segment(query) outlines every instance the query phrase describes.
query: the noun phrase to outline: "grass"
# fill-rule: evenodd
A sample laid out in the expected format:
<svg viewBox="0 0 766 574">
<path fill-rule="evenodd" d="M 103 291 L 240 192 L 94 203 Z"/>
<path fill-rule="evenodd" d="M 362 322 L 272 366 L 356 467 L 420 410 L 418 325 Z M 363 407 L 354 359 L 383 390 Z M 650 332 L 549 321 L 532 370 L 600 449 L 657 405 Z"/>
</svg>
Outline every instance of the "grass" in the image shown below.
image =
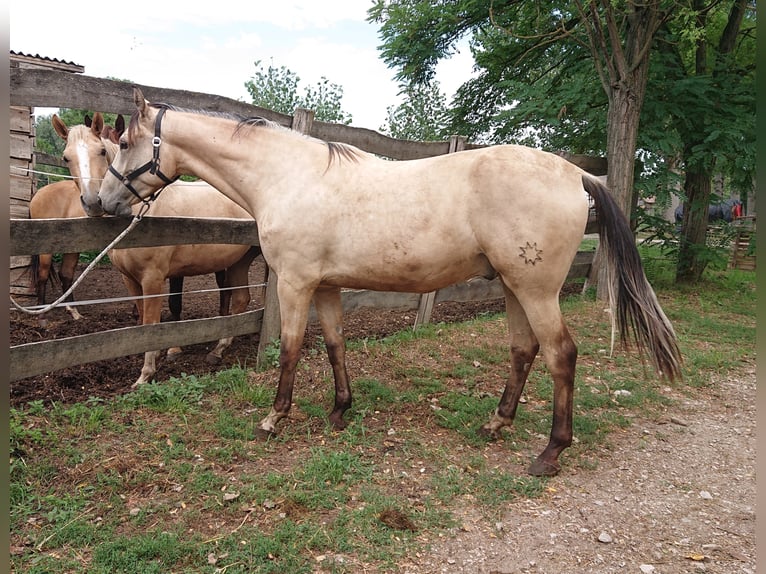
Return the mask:
<svg viewBox="0 0 766 574">
<path fill-rule="evenodd" d="M 523 470 L 546 443 L 550 427 L 552 382 L 540 358 L 533 367 L 514 429 L 495 442 L 477 436 L 476 430 L 496 407 L 507 372 L 504 316 L 495 314 L 459 324 L 434 324 L 415 332 L 407 330 L 385 338 L 349 342 L 349 361 L 352 366 L 354 406 L 346 415 L 350 427 L 339 433 L 327 427 L 326 415 L 332 402 L 331 372 L 323 353 L 308 353 L 299 372 L 293 410 L 275 439 L 254 441 L 256 422 L 271 408 L 276 371 L 253 372 L 239 367 L 208 376 L 185 376 L 147 385 L 114 400 L 45 406 L 40 400 L 10 411 L 11 571 L 30 573 L 172 572 L 177 573 L 396 572 L 398 563 L 461 524 L 461 508 L 467 501 L 491 524 L 520 499 L 546 496 L 552 480 L 527 476 Z M 685 360 L 685 381 L 672 383 L 655 379 L 630 350 L 609 355 L 609 326 L 601 304 L 590 295 L 572 297 L 563 302 L 564 314 L 579 347 L 574 419 L 575 444 L 561 456 L 563 467 L 597 471 L 601 454 L 618 431 L 639 417 L 658 416 L 680 396 L 703 392 L 721 374 L 733 375 L 755 362 L 755 273 L 718 270 L 707 271 L 704 283 L 693 288 L 674 286 L 669 265 L 644 254 L 659 297 L 678 334 Z M 394 528 L 380 521 L 381 512 L 392 509 L 409 518 L 416 530 Z"/>
</svg>

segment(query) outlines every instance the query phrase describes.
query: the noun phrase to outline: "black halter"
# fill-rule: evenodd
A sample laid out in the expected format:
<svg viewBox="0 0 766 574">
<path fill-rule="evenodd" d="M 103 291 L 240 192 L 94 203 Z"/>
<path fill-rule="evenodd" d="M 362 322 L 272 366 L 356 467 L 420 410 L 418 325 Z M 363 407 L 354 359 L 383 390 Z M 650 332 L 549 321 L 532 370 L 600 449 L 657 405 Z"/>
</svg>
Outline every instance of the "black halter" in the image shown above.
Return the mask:
<svg viewBox="0 0 766 574">
<path fill-rule="evenodd" d="M 155 124 L 155 134 L 152 140 L 153 151 L 153 155 L 152 159 L 123 177 L 110 163 L 109 171 L 123 183 L 133 195 L 146 205 L 155 200 L 157 196 L 165 186 L 153 193 L 146 199 L 141 197 L 132 185 L 132 181 L 147 171 L 152 174 L 157 176 L 164 181 L 167 186 L 172 183 L 180 177 L 168 178 L 160 169 L 159 149 L 162 142 L 160 136 L 161 122 L 166 109 L 161 107 L 156 117 Z"/>
</svg>

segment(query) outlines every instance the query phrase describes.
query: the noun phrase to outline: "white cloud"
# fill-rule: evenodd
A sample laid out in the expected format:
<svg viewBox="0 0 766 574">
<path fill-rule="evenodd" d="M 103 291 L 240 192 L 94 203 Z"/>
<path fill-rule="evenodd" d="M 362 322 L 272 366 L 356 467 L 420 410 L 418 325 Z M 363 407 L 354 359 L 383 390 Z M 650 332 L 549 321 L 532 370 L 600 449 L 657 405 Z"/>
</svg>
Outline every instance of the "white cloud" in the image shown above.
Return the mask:
<svg viewBox="0 0 766 574">
<path fill-rule="evenodd" d="M 30 19 L 26 4 L 15 2 L 9 4 L 10 50 L 82 64 L 88 76 L 120 78 L 146 85 L 216 94 L 236 99 L 250 100 L 244 84 L 254 76 L 256 60 L 289 68 L 301 78 L 302 85 L 313 84 L 323 76 L 344 88 L 343 109 L 353 115 L 353 125 L 376 129 L 385 121 L 385 108 L 398 102 L 398 89 L 391 70 L 379 58 L 377 28 L 366 21 L 366 11 L 372 3 L 359 0 L 309 0 L 257 1 L 245 4 L 231 0 L 218 0 L 212 10 L 209 5 L 181 0 L 134 0 L 117 19 L 103 19 L 103 2 L 79 2 L 77 10 L 61 10 L 60 5 L 49 0 L 40 0 L 36 5 L 36 17 Z M 466 66 L 466 50 L 440 66 L 438 78 L 444 91 L 452 91 L 466 79 L 470 65 Z"/>
</svg>

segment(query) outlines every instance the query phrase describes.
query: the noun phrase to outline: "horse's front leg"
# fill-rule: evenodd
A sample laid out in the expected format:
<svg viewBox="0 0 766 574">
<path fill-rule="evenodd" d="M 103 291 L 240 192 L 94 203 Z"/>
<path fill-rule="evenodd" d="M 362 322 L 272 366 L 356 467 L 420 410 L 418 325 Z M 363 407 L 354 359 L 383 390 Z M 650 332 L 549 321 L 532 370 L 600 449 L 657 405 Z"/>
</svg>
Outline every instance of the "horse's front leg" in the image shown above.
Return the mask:
<svg viewBox="0 0 766 574">
<path fill-rule="evenodd" d="M 294 288 L 288 283 L 279 279 L 277 288 L 281 318 L 280 357 L 280 373 L 277 394 L 270 413 L 261 421 L 255 432 L 258 438 L 268 438 L 276 434 L 276 426 L 279 421 L 287 416 L 291 407 L 294 382 L 297 364 L 300 356 L 308 315 L 311 296 L 311 290 L 306 288 L 301 290 Z"/>
<path fill-rule="evenodd" d="M 343 332 L 341 292 L 339 288 L 319 288 L 314 295 L 314 302 L 322 329 L 328 355 L 333 371 L 335 386 L 335 400 L 333 409 L 328 418 L 336 430 L 343 430 L 347 425 L 343 418 L 344 413 L 349 409 L 352 403 L 352 396 L 345 361 L 345 340 Z"/>
</svg>

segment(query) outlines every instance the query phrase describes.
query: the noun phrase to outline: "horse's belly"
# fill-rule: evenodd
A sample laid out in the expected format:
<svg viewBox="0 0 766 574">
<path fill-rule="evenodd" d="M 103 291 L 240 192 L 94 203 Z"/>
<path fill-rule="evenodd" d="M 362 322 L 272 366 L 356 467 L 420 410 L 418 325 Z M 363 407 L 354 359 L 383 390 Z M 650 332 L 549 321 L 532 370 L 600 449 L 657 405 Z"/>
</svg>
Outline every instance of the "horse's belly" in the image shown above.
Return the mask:
<svg viewBox="0 0 766 574">
<path fill-rule="evenodd" d="M 366 289 L 384 291 L 423 293 L 439 289 L 475 277 L 493 278 L 496 274 L 484 255 L 480 254 L 471 258 L 462 260 L 458 257 L 451 259 L 409 259 L 405 258 L 400 260 L 386 259 L 359 261 L 358 265 L 352 266 L 344 265 L 325 274 L 322 281 L 323 284 L 355 289 Z"/>
</svg>

